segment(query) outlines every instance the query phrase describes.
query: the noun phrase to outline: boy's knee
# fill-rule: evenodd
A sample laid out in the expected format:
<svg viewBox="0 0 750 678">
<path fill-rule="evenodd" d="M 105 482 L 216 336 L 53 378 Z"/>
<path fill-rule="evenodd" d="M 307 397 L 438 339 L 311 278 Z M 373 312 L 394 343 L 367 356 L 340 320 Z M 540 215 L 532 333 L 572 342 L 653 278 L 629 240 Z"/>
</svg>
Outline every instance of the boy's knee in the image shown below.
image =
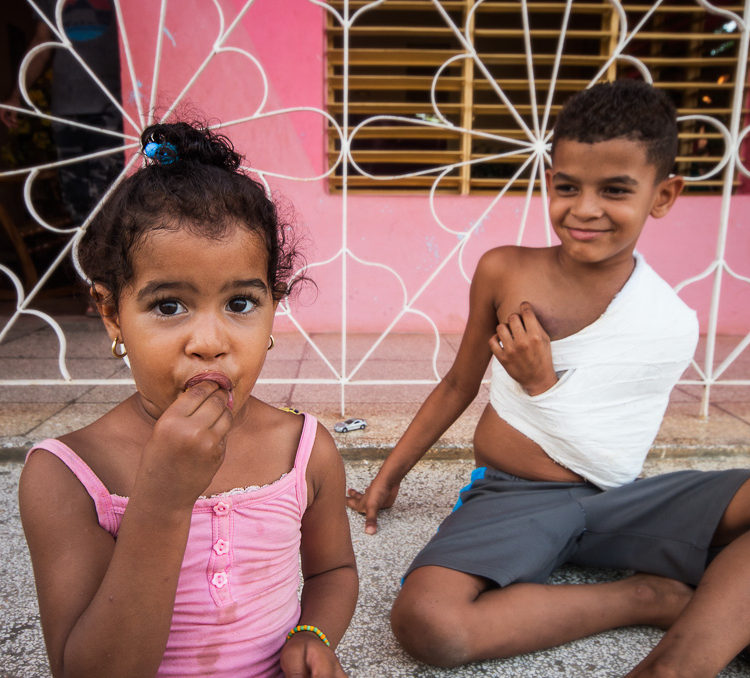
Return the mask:
<svg viewBox="0 0 750 678">
<path fill-rule="evenodd" d="M 441 606 L 432 601 L 425 603 L 424 598 L 417 599 L 407 595 L 399 595 L 393 606 L 391 614 L 391 625 L 394 635 L 406 651 L 417 660 L 430 665 L 449 668 L 459 666 L 470 661 L 469 640 L 466 636 L 465 627 L 461 622 L 457 611 L 449 605 Z"/>
</svg>

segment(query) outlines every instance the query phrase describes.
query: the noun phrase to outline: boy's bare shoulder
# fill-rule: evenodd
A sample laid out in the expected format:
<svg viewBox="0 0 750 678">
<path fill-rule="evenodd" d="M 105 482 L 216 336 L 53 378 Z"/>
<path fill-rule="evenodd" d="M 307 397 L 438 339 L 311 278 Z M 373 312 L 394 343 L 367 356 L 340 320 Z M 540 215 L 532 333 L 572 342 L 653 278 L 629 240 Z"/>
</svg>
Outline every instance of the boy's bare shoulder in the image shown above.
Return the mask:
<svg viewBox="0 0 750 678">
<path fill-rule="evenodd" d="M 492 280 L 496 282 L 509 275 L 515 276 L 533 266 L 539 266 L 550 260 L 555 249 L 551 247 L 530 247 L 506 245 L 490 249 L 483 254 L 478 263 L 475 276 L 484 279 Z"/>
</svg>

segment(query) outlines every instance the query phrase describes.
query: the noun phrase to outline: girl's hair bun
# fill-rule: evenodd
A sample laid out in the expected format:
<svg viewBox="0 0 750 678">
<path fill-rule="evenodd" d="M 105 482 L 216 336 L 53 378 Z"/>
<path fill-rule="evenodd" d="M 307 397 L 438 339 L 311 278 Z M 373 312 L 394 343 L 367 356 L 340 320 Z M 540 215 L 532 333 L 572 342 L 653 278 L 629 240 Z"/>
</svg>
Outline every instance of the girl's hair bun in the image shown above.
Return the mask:
<svg viewBox="0 0 750 678">
<path fill-rule="evenodd" d="M 147 127 L 140 137 L 145 156 L 150 158 L 157 164 L 177 169 L 182 163 L 197 163 L 214 166 L 233 172 L 237 172 L 243 157 L 235 151 L 232 143 L 227 137 L 215 133 L 206 127 L 194 126 L 184 122 L 168 124 L 162 123 Z"/>
<path fill-rule="evenodd" d="M 116 186 L 109 198 L 89 225 L 79 244 L 78 260 L 91 284 L 100 284 L 116 306 L 124 288 L 132 281 L 135 274 L 135 256 L 144 237 L 153 230 L 187 230 L 193 234 L 211 239 L 221 238 L 238 226 L 259 236 L 267 252 L 267 280 L 274 299 L 278 300 L 289 294 L 296 284 L 307 278 L 297 272 L 302 262 L 292 227 L 280 213 L 262 184 L 250 177 L 239 167 L 243 157 L 236 152 L 230 140 L 209 130 L 204 124 L 192 125 L 182 122 L 149 126 L 141 135 L 143 150 L 148 162 Z"/>
</svg>

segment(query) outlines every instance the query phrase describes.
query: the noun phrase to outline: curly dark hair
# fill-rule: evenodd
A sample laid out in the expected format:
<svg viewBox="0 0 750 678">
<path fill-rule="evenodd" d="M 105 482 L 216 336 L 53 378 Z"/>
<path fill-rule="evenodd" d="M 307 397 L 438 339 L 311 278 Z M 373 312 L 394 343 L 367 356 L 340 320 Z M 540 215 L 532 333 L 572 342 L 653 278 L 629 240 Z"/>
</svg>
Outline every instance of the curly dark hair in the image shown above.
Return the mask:
<svg viewBox="0 0 750 678">
<path fill-rule="evenodd" d="M 155 229 L 185 229 L 208 238 L 221 238 L 238 223 L 261 237 L 268 252 L 268 280 L 274 300 L 280 300 L 305 276 L 291 277 L 302 261 L 291 224 L 282 222 L 275 203 L 267 197 L 264 187 L 241 170 L 242 156 L 236 152 L 230 140 L 202 125 L 179 123 L 153 125 L 144 130 L 140 140 L 147 156 L 154 146 L 158 149 L 145 166 L 123 181 L 115 190 L 82 237 L 78 254 L 79 263 L 91 284 L 99 283 L 105 287 L 116 306 L 123 289 L 133 277 L 133 255 L 145 234 Z"/>
<path fill-rule="evenodd" d="M 555 122 L 552 144 L 553 158 L 556 142 L 565 139 L 586 143 L 592 143 L 624 137 L 645 144 L 648 162 L 657 168 L 657 182 L 667 177 L 674 167 L 678 144 L 678 135 L 675 107 L 667 95 L 644 81 L 624 79 L 608 83 L 599 83 L 572 96 L 564 105 Z"/>
</svg>

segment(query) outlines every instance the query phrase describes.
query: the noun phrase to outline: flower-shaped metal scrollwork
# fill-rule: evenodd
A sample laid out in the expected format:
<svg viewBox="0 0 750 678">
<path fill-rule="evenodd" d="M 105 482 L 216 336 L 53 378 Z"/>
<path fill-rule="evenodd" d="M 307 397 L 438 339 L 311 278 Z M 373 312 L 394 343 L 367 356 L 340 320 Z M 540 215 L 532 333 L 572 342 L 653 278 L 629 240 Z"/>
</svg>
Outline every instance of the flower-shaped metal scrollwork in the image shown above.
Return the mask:
<svg viewBox="0 0 750 678">
<path fill-rule="evenodd" d="M 53 16 L 48 16 L 36 0 L 26 0 L 52 38 L 35 46 L 24 56 L 19 70 L 18 87 L 22 104 L 0 102 L 0 109 L 15 117 L 32 119 L 111 138 L 115 144 L 105 150 L 0 171 L 0 178 L 20 177 L 24 179 L 23 194 L 28 214 L 45 231 L 61 237 L 59 253 L 30 289 L 26 290 L 22 281 L 12 270 L 3 265 L 2 271 L 11 282 L 16 296 L 15 308 L 0 329 L 0 342 L 23 315 L 33 315 L 48 324 L 58 338 L 59 373 L 63 382 L 97 383 L 101 380 L 73 379 L 66 365 L 67 342 L 60 326 L 49 314 L 34 310 L 33 304 L 50 277 L 66 258 L 71 257 L 80 276 L 84 278 L 76 257 L 77 245 L 89 224 L 117 186 L 143 159 L 138 152 L 140 133 L 153 122 L 173 120 L 204 76 L 209 65 L 230 55 L 238 55 L 253 74 L 252 79 L 235 72 L 237 83 L 250 79 L 261 84 L 247 99 L 257 102 L 247 114 L 209 126 L 213 129 L 227 129 L 300 113 L 319 116 L 322 130 L 327 124 L 343 138 L 339 125 L 327 111 L 311 106 L 284 108 L 269 108 L 269 83 L 263 64 L 250 50 L 230 44 L 230 36 L 253 5 L 255 0 L 246 0 L 229 21 L 225 6 L 217 0 L 205 0 L 202 15 L 194 18 L 204 26 L 210 25 L 209 15 L 216 21 L 216 32 L 195 64 L 191 76 L 176 94 L 169 91 L 175 83 L 165 82 L 161 68 L 166 40 L 172 37 L 167 28 L 167 0 L 160 1 L 152 51 L 153 56 L 147 102 L 143 85 L 146 74 L 139 73 L 138 62 L 132 46 L 132 31 L 142 32 L 142 25 L 134 25 L 132 8 L 124 7 L 122 0 L 112 0 L 121 50 L 124 60 L 123 91 L 131 91 L 130 99 L 123 101 L 97 76 L 95 64 L 89 63 L 79 54 L 64 25 L 64 0 L 56 0 Z M 54 115 L 40 107 L 29 92 L 27 74 L 34 59 L 57 50 L 66 52 L 116 109 L 122 118 L 126 132 L 89 125 L 62 115 Z M 81 222 L 58 227 L 40 212 L 34 201 L 34 184 L 43 172 L 110 155 L 125 155 L 126 159 L 122 169 Z M 269 177 L 309 182 L 323 179 L 335 171 L 343 156 L 343 143 L 340 157 L 324 172 L 310 176 L 295 176 L 275 169 L 256 166 L 244 168 L 261 181 L 270 195 Z M 285 304 L 280 313 L 292 316 L 290 309 Z M 209 114 L 217 117 L 222 112 L 212 107 Z M 35 381 L 23 380 L 4 380 L 10 383 Z"/>
<path fill-rule="evenodd" d="M 520 178 L 526 178 L 525 206 L 518 224 L 516 243 L 523 244 L 535 181 L 539 186 L 546 205 L 546 183 L 540 180 L 549 161 L 553 104 L 570 22 L 576 7 L 570 0 L 561 8 L 559 34 L 548 87 L 540 115 L 537 98 L 543 94 L 536 81 L 531 37 L 532 33 L 530 5 L 524 0 L 517 4 L 525 49 L 525 65 L 531 114 L 530 120 L 523 117 L 500 82 L 493 76 L 473 42 L 471 29 L 485 0 L 476 1 L 467 13 L 464 26 L 459 26 L 440 1 L 433 0 L 432 5 L 456 38 L 458 52 L 443 63 L 434 73 L 430 95 L 432 114 L 416 117 L 389 115 L 376 115 L 363 120 L 353 128 L 347 143 L 348 161 L 363 176 L 382 182 L 427 175 L 435 177 L 429 193 L 430 210 L 436 226 L 459 237 L 458 242 L 438 264 L 415 294 L 402 305 L 400 315 L 413 310 L 420 296 L 435 277 L 455 257 L 464 280 L 471 281 L 463 259 L 470 239 L 501 200 Z M 358 135 L 369 127 L 385 123 L 439 129 L 444 133 L 491 141 L 500 151 L 438 166 L 397 174 L 376 174 L 357 163 L 355 148 Z M 697 176 L 686 177 L 687 182 L 698 182 L 723 175 L 725 184 L 717 257 L 705 271 L 677 285 L 678 291 L 695 282 L 724 272 L 743 282 L 750 282 L 748 277 L 734 272 L 724 259 L 728 209 L 734 165 L 747 178 L 750 173 L 739 154 L 750 128 L 739 131 L 744 83 L 746 78 L 748 28 L 741 16 L 702 0 L 696 3 L 707 12 L 722 17 L 741 33 L 742 39 L 739 47 L 734 104 L 729 127 L 717 118 L 700 114 L 685 115 L 678 118 L 679 125 L 699 125 L 707 133 L 717 131 L 724 148 L 717 163 Z M 437 96 L 440 80 L 450 67 L 465 60 L 470 60 L 475 70 L 495 94 L 498 101 L 516 122 L 520 135 L 509 137 L 496 134 L 489 130 L 463 127 L 452 122 L 442 110 Z M 517 169 L 502 185 L 479 217 L 468 224 L 447 224 L 439 213 L 437 197 L 444 179 L 457 169 L 517 157 Z M 651 5 L 633 26 L 628 26 L 628 17 L 622 4 L 616 0 L 609 1 L 617 17 L 618 31 L 609 55 L 590 77 L 589 85 L 601 80 L 615 64 L 622 64 L 635 68 L 644 80 L 651 82 L 652 77 L 646 63 L 626 51 L 661 6 L 660 1 Z M 750 343 L 749 333 L 717 369 L 713 368 L 719 281 L 716 285 L 708 331 L 710 335 L 703 369 L 694 362 L 703 384 L 709 386 Z M 548 245 L 551 241 L 551 229 L 545 209 L 545 230 Z M 393 322 L 379 338 L 378 343 L 392 327 Z M 373 9 L 378 2 L 360 9 Z M 702 409 L 707 412 L 707 394 Z"/>
</svg>

